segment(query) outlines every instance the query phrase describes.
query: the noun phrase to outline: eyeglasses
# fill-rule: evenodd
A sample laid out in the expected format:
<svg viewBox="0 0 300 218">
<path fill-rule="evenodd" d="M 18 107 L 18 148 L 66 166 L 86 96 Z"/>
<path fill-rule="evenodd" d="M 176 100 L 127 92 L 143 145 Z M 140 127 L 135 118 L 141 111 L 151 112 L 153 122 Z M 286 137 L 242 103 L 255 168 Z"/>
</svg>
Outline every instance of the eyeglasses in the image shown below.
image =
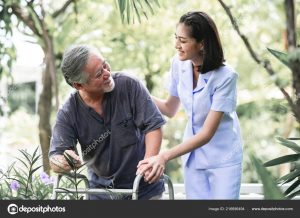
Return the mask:
<svg viewBox="0 0 300 218">
<path fill-rule="evenodd" d="M 110 67 L 109 63 L 105 60 L 104 60 L 101 67 L 100 68 L 96 74 L 97 75 L 94 77 L 99 78 L 102 76 L 103 73 L 103 70 L 107 70 L 110 71 Z"/>
</svg>

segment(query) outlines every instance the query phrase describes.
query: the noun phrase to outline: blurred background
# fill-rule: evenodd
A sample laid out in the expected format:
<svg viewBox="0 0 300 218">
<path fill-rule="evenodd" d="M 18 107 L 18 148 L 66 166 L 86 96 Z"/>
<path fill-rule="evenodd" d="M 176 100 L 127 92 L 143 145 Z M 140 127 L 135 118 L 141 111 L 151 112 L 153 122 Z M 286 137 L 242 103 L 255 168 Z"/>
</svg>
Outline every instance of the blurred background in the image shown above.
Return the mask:
<svg viewBox="0 0 300 218">
<path fill-rule="evenodd" d="M 135 22 L 123 23 L 115 1 L 111 0 L 44 1 L 5 1 L 1 0 L 0 7 L 0 56 L 0 167 L 3 171 L 13 162 L 18 149 L 27 149 L 29 153 L 42 144 L 42 153 L 46 154 L 51 134 L 51 127 L 54 123 L 58 107 L 63 104 L 64 100 L 73 90 L 64 80 L 59 68 L 64 49 L 73 44 L 88 44 L 97 46 L 109 62 L 113 71 L 125 71 L 140 78 L 152 94 L 159 97 L 166 97 L 167 76 L 172 56 L 176 53 L 174 46 L 174 33 L 179 17 L 187 11 L 198 10 L 204 11 L 211 15 L 218 27 L 225 54 L 226 61 L 239 73 L 238 88 L 238 102 L 237 111 L 240 121 L 244 141 L 243 182 L 252 183 L 259 181 L 248 155 L 253 151 L 263 162 L 290 152 L 286 148 L 279 145 L 274 136 L 289 137 L 299 137 L 299 124 L 293 115 L 287 102 L 278 86 L 283 87 L 291 95 L 293 94 L 292 83 L 292 75 L 288 68 L 275 59 L 266 49 L 270 48 L 284 52 L 288 51 L 284 0 L 232 0 L 226 1 L 236 19 L 240 29 L 261 59 L 269 59 L 276 74 L 271 77 L 262 66 L 256 63 L 249 53 L 242 40 L 233 28 L 228 16 L 218 1 L 180 0 L 158 1 L 160 6 L 153 7 L 154 14 L 147 14 L 148 19 L 141 15 L 141 23 L 136 16 Z M 164 128 L 163 150 L 181 142 L 186 120 L 185 113 L 181 110 L 174 119 L 168 120 Z M 180 157 L 168 163 L 167 172 L 174 182 L 183 182 Z M 283 175 L 289 171 L 289 164 L 270 169 L 275 177 Z M 300 24 L 299 20 L 300 0 L 295 0 L 296 23 Z M 45 154 L 43 160 L 45 172 L 50 171 Z M 6 7 L 13 2 L 16 4 L 4 13 Z M 299 39 L 300 31 L 299 24 L 296 29 L 296 35 Z"/>
</svg>

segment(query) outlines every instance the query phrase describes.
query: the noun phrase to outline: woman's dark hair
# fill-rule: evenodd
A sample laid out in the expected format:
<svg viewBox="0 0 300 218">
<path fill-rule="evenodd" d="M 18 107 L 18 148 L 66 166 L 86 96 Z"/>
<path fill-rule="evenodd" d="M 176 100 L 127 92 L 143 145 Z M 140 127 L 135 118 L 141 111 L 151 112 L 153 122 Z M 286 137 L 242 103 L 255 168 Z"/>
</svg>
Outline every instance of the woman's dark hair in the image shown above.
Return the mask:
<svg viewBox="0 0 300 218">
<path fill-rule="evenodd" d="M 203 12 L 197 11 L 192 11 L 185 14 L 181 16 L 179 22 L 190 28 L 190 37 L 195 38 L 197 42 L 203 41 L 204 45 L 203 58 L 203 64 L 201 67 L 201 73 L 205 73 L 212 70 L 216 69 L 223 65 L 224 60 L 224 56 L 222 47 L 217 28 L 214 22 L 210 16 Z"/>
</svg>

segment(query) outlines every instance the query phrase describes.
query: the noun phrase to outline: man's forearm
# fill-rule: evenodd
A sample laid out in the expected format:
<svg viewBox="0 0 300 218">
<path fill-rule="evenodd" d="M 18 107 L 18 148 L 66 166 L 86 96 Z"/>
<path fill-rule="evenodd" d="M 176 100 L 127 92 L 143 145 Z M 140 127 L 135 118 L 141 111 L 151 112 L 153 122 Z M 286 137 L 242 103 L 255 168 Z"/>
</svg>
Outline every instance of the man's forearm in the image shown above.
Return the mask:
<svg viewBox="0 0 300 218">
<path fill-rule="evenodd" d="M 162 129 L 160 128 L 157 129 L 150 132 L 146 133 L 145 138 L 145 143 L 146 149 L 144 158 L 147 158 L 158 154 L 159 153 L 162 141 Z"/>
</svg>

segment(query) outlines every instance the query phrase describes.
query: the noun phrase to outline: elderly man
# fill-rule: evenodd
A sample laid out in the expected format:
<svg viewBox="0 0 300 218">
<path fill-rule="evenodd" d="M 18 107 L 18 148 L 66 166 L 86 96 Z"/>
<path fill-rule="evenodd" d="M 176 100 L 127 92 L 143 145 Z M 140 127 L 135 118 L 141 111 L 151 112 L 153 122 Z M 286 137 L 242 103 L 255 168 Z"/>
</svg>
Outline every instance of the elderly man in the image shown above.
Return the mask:
<svg viewBox="0 0 300 218">
<path fill-rule="evenodd" d="M 62 71 L 67 83 L 76 89 L 70 96 L 58 112 L 52 135 L 49 155 L 51 168 L 56 172 L 65 172 L 71 169 L 63 155 L 65 151 L 74 158 L 77 166 L 81 165 L 80 159 L 73 150 L 78 141 L 81 146 L 83 160 L 87 162 L 90 185 L 94 188 L 131 188 L 136 174 L 137 165 L 140 160 L 158 154 L 162 139 L 162 132 L 161 128 L 165 121 L 150 97 L 148 92 L 138 80 L 123 73 L 116 73 L 112 74 L 108 63 L 95 48 L 84 45 L 72 47 L 65 51 L 62 62 Z M 164 189 L 163 181 L 149 184 L 141 180 L 139 195 L 139 199 L 159 199 Z M 94 195 L 90 199 L 111 199 L 112 196 Z"/>
</svg>

